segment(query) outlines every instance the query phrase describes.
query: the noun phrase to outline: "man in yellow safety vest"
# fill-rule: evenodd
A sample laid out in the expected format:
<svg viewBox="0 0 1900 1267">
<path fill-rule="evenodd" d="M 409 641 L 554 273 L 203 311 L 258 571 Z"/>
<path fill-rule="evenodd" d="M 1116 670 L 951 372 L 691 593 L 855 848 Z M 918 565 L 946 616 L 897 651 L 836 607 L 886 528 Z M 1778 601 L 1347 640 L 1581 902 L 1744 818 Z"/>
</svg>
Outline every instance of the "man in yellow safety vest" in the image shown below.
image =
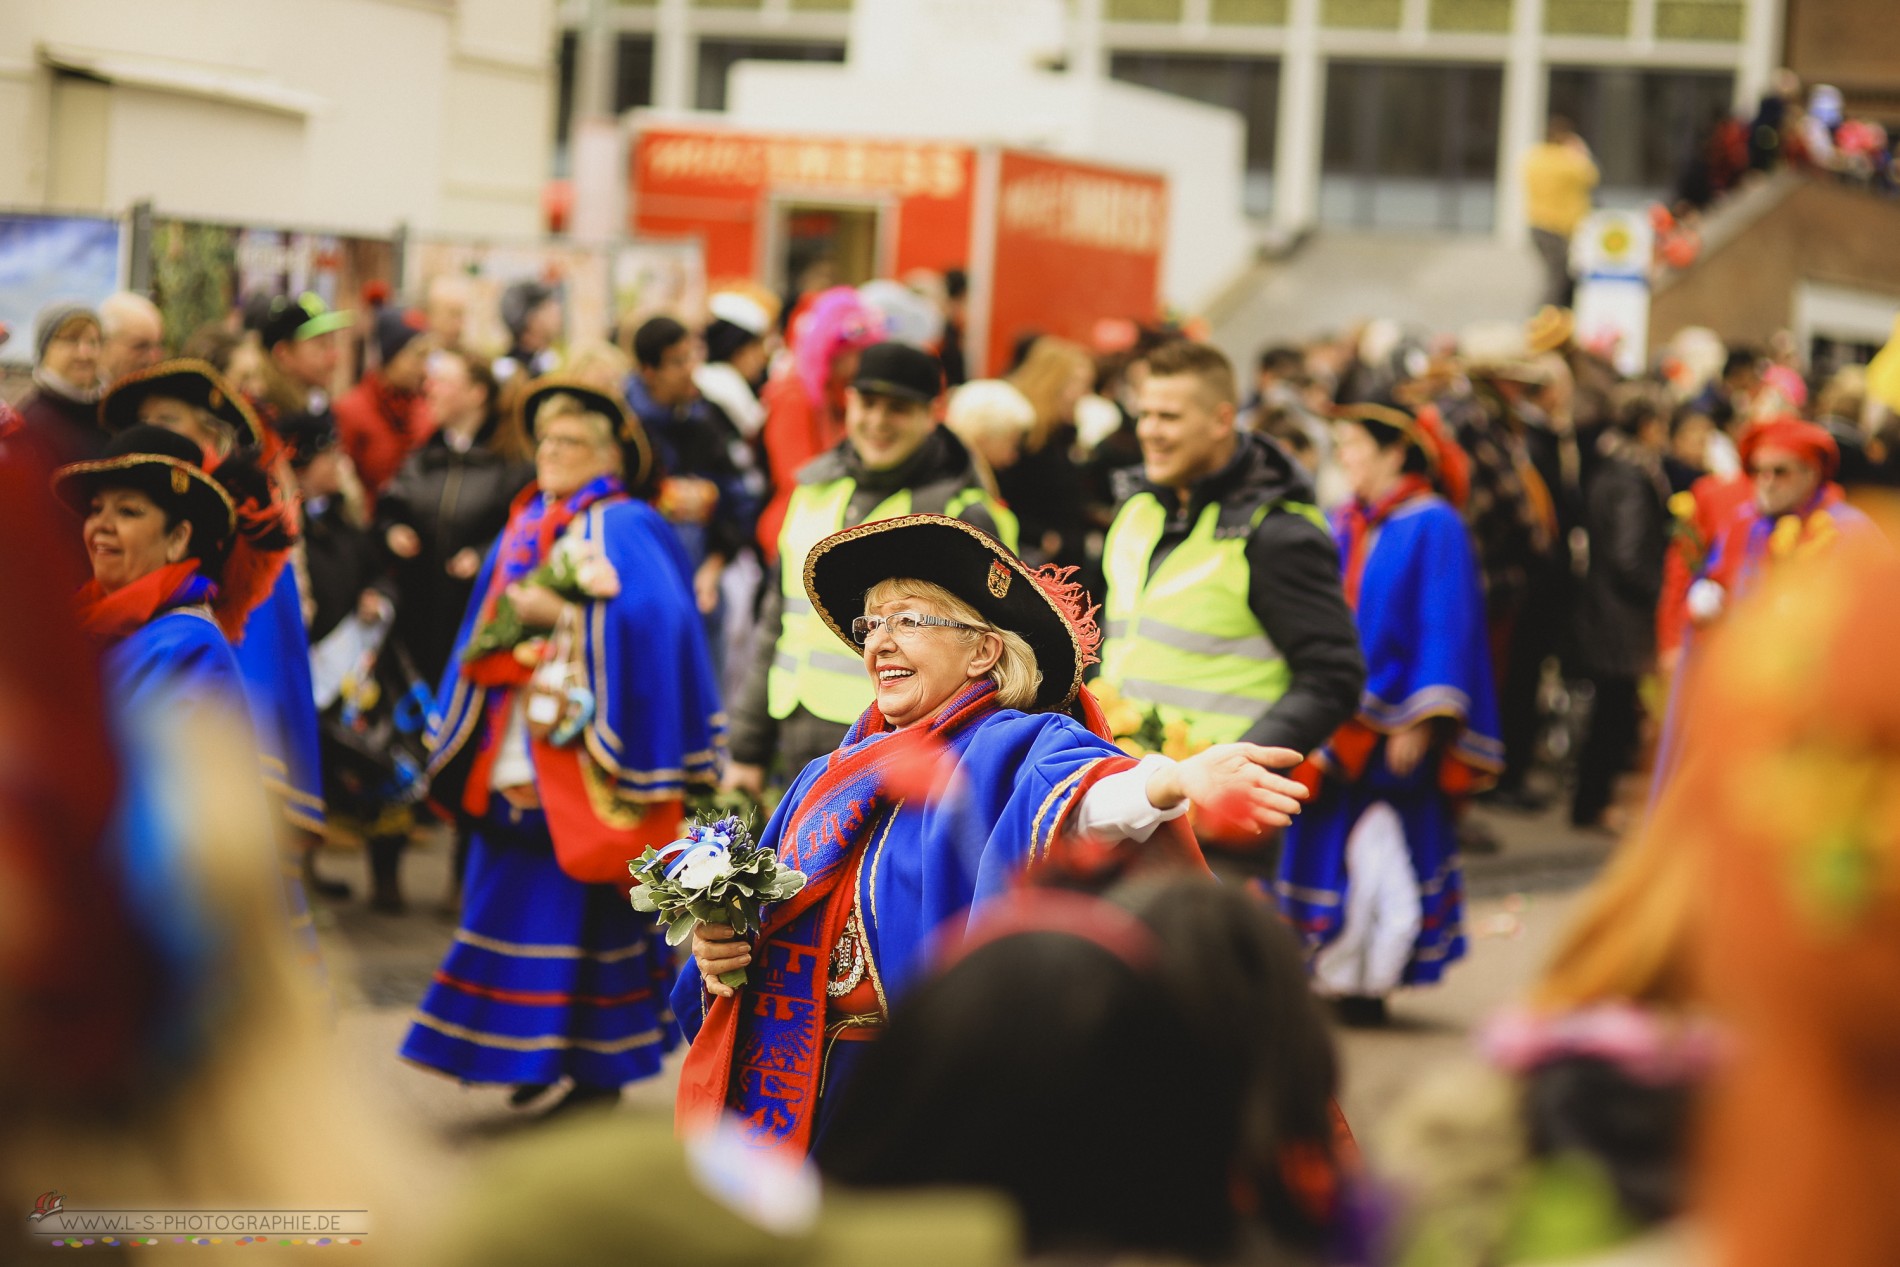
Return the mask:
<svg viewBox="0 0 1900 1267">
<path fill-rule="evenodd" d="M 1189 742 L 1215 744 L 1240 740 L 1310 753 L 1357 711 L 1366 673 L 1355 624 L 1341 588 L 1338 548 L 1317 507 L 1310 481 L 1290 456 L 1268 437 L 1236 429 L 1236 378 L 1228 358 L 1211 346 L 1182 340 L 1162 345 L 1149 355 L 1138 395 L 1137 435 L 1143 454 L 1141 476 L 1108 530 L 1102 562 L 1107 581 L 1101 678 L 1141 711 L 1156 710 L 1164 724 L 1187 725 Z M 1224 842 L 1245 850 L 1258 842 Z"/>
<path fill-rule="evenodd" d="M 780 533 L 778 570 L 759 616 L 758 653 L 737 699 L 730 702 L 728 785 L 758 793 L 775 754 L 788 782 L 810 761 L 833 751 L 874 696 L 861 659 L 845 653 L 810 605 L 803 583 L 804 562 L 814 544 L 837 531 L 865 522 L 916 513 L 938 513 L 962 519 L 1017 548 L 1016 518 L 989 492 L 967 449 L 938 420 L 936 404 L 943 391 L 943 369 L 934 354 L 894 340 L 866 348 L 847 398 L 846 439 L 799 470 Z"/>
</svg>

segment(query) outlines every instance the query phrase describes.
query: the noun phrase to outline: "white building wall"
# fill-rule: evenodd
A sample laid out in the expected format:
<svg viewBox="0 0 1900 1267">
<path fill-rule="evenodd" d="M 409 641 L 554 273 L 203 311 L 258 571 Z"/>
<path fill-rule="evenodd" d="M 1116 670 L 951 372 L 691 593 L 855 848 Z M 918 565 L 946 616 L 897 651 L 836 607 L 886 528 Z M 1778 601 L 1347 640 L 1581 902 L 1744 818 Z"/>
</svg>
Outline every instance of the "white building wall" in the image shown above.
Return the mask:
<svg viewBox="0 0 1900 1267">
<path fill-rule="evenodd" d="M 0 205 L 45 205 L 59 165 L 48 152 L 48 137 L 72 134 L 52 119 L 54 64 L 82 64 L 110 82 L 105 124 L 82 132 L 102 149 L 103 179 L 62 183 L 99 192 L 94 210 L 113 211 L 150 197 L 162 212 L 240 221 L 281 222 L 381 234 L 406 221 L 412 228 L 529 234 L 540 230 L 540 196 L 552 144 L 554 0 L 0 0 L 0 135 L 19 140 L 0 150 Z"/>
</svg>

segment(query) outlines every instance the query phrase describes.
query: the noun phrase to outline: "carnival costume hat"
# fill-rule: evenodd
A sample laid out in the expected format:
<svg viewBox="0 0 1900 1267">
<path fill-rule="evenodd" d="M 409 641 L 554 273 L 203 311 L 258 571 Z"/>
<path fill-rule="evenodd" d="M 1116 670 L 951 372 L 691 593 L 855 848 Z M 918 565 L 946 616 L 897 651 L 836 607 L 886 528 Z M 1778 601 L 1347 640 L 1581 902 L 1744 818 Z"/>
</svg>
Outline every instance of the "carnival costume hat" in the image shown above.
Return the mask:
<svg viewBox="0 0 1900 1267">
<path fill-rule="evenodd" d="M 1570 309 L 1545 304 L 1525 325 L 1525 342 L 1527 352 L 1533 356 L 1561 350 L 1571 343 L 1575 332 L 1574 316 Z"/>
<path fill-rule="evenodd" d="M 111 438 L 102 457 L 61 467 L 53 476 L 53 490 L 74 513 L 85 518 L 94 494 L 105 488 L 126 488 L 145 494 L 171 518 L 192 524 L 191 553 L 204 558 L 219 559 L 237 530 L 237 509 L 229 492 L 203 469 L 203 452 L 194 441 L 161 427 L 138 424 Z"/>
<path fill-rule="evenodd" d="M 138 410 L 145 400 L 152 398 L 175 399 L 209 414 L 233 429 L 237 446 L 263 445 L 265 430 L 249 404 L 211 364 L 199 359 L 182 358 L 165 361 L 126 377 L 113 386 L 99 404 L 100 425 L 108 432 L 119 432 L 139 424 Z"/>
<path fill-rule="evenodd" d="M 1032 649 L 1041 677 L 1033 707 L 1037 710 L 1066 709 L 1081 689 L 1084 666 L 1095 661 L 1101 636 L 1083 588 L 1067 579 L 1073 569 L 1030 569 L 1018 556 L 985 532 L 957 519 L 931 514 L 916 514 L 867 523 L 832 535 L 815 545 L 806 560 L 804 586 L 817 612 L 831 630 L 856 651 L 860 648 L 847 632 L 852 621 L 862 613 L 865 593 L 882 582 L 903 577 L 937 584 L 971 606 L 992 626 L 1020 634 Z"/>
<path fill-rule="evenodd" d="M 651 472 L 653 463 L 651 445 L 642 425 L 617 395 L 602 391 L 577 380 L 558 375 L 546 375 L 531 381 L 521 403 L 523 425 L 529 436 L 535 436 L 539 411 L 558 395 L 574 396 L 587 409 L 608 419 L 625 458 L 624 484 L 630 489 L 640 489 Z"/>
<path fill-rule="evenodd" d="M 1752 425 L 1739 437 L 1738 448 L 1744 468 L 1751 468 L 1755 451 L 1764 446 L 1787 449 L 1819 467 L 1824 481 L 1833 479 L 1838 469 L 1840 455 L 1838 443 L 1824 427 L 1792 417 L 1779 417 L 1763 420 Z"/>
<path fill-rule="evenodd" d="M 1335 406 L 1332 411 L 1333 420 L 1377 425 L 1398 432 L 1424 455 L 1430 479 L 1453 505 L 1462 509 L 1470 490 L 1470 463 L 1468 457 L 1445 427 L 1435 407 L 1425 405 L 1414 412 L 1392 405 L 1373 402 L 1360 402 Z"/>
</svg>

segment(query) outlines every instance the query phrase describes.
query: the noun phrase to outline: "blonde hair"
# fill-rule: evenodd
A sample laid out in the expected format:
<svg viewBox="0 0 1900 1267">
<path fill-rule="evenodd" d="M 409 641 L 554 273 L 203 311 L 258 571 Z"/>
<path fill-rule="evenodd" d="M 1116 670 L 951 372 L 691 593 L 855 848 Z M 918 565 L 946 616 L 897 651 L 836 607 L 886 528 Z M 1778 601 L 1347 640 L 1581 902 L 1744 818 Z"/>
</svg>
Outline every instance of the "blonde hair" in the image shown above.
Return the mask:
<svg viewBox="0 0 1900 1267">
<path fill-rule="evenodd" d="M 979 627 L 972 630 L 947 630 L 967 646 L 974 646 L 981 637 L 993 633 L 1002 640 L 1002 654 L 987 676 L 996 686 L 999 706 L 1027 711 L 1033 704 L 1043 677 L 1028 642 L 1015 631 L 996 628 L 971 606 L 940 585 L 912 578 L 892 578 L 876 584 L 865 595 L 866 611 L 890 602 L 908 599 L 930 603 L 942 616 Z"/>
<path fill-rule="evenodd" d="M 995 434 L 1026 434 L 1035 426 L 1037 419 L 1035 407 L 1019 389 L 1007 381 L 990 379 L 967 382 L 956 388 L 949 397 L 945 423 L 967 446 L 980 437 Z"/>
<path fill-rule="evenodd" d="M 1044 336 L 1035 340 L 1021 364 L 1005 379 L 1028 399 L 1035 411 L 1035 422 L 1025 443 L 1030 450 L 1039 451 L 1054 427 L 1069 420 L 1065 412 L 1064 397 L 1077 376 L 1084 372 L 1093 373 L 1093 364 L 1085 350 L 1078 344 L 1052 336 Z"/>
<path fill-rule="evenodd" d="M 1706 881 L 1696 850 L 1686 847 L 1684 833 L 1674 829 L 1682 813 L 1666 805 L 1633 838 L 1624 841 L 1596 881 L 1589 887 L 1540 980 L 1528 994 L 1530 1007 L 1546 1013 L 1573 1010 L 1613 1002 L 1629 1002 L 1667 1009 L 1690 1007 L 1700 992 L 1695 980 L 1693 942 L 1699 896 Z"/>
<path fill-rule="evenodd" d="M 624 382 L 634 367 L 633 359 L 624 349 L 603 341 L 594 341 L 572 348 L 560 370 L 561 376 L 573 379 L 602 392 L 618 395 Z"/>
</svg>

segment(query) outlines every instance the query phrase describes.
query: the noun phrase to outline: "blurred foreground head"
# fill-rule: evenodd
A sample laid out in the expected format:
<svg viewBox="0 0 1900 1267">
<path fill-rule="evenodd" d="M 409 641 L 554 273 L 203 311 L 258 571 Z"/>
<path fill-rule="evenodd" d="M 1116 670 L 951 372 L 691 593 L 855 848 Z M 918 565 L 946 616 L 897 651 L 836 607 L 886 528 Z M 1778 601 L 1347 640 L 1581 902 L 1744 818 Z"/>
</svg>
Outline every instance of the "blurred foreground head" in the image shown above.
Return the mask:
<svg viewBox="0 0 1900 1267">
<path fill-rule="evenodd" d="M 1779 571 L 1717 636 L 1699 680 L 1717 685 L 1687 701 L 1693 724 L 1722 742 L 1698 744 L 1672 782 L 1652 828 L 1695 858 L 1702 909 L 1694 924 L 1695 968 L 1708 1004 L 1731 1030 L 1735 1056 L 1714 1082 L 1702 1147 L 1699 1204 L 1727 1267 L 1810 1262 L 1852 1267 L 1900 1263 L 1900 927 L 1900 680 L 1892 653 L 1900 641 L 1900 562 L 1888 542 L 1866 534 L 1800 568 Z"/>
<path fill-rule="evenodd" d="M 1206 1261 L 1235 1253 L 1256 1215 L 1279 1237 L 1303 1246 L 1316 1245 L 1325 1212 L 1300 1205 L 1330 1198 L 1332 1052 L 1289 940 L 1266 933 L 1272 916 L 1240 912 L 1246 896 L 1191 882 L 1134 898 L 1145 916 L 1071 893 L 1029 892 L 985 907 L 958 959 L 899 1003 L 885 1038 L 872 1046 L 816 1156 L 829 1177 L 848 1185 L 883 1188 L 970 1186 L 1001 1190 L 1019 1207 L 1029 1253 L 1153 1253 Z M 1277 1030 L 1278 1047 L 1256 1041 Z"/>
</svg>

